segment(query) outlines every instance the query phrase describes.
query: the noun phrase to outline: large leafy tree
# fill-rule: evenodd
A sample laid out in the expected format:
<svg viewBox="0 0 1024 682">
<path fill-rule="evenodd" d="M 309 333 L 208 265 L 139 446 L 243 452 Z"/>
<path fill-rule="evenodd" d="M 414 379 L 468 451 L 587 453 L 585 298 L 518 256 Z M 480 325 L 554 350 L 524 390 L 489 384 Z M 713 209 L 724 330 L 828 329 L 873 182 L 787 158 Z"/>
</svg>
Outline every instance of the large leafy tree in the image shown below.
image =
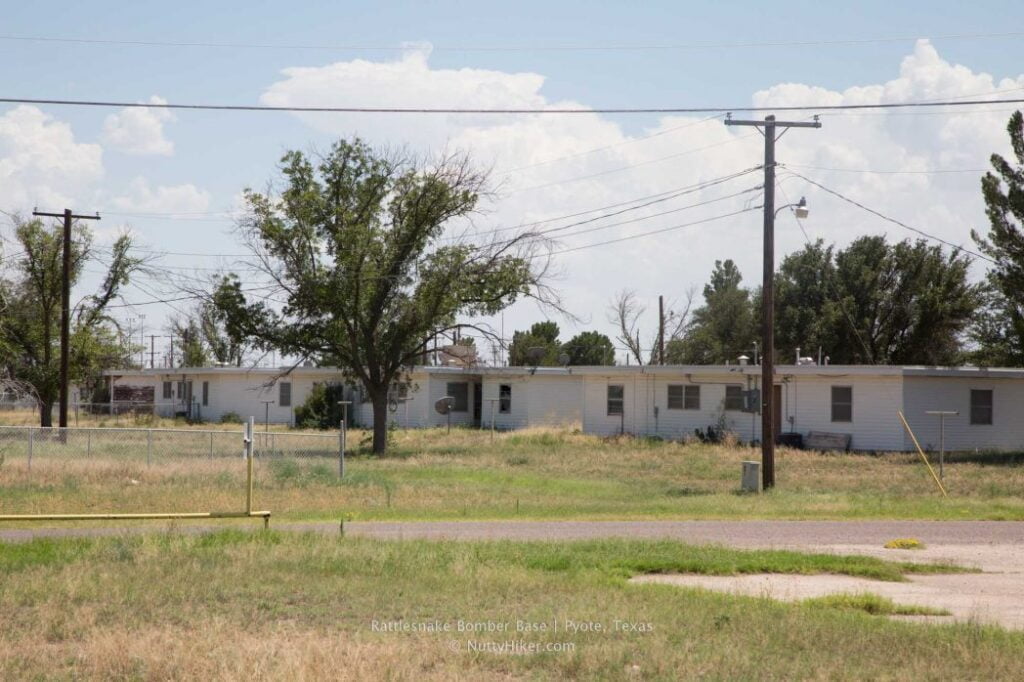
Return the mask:
<svg viewBox="0 0 1024 682">
<path fill-rule="evenodd" d="M 732 260 L 716 261 L 709 283 L 703 289 L 704 305 L 694 311 L 692 318 L 682 336 L 666 344 L 667 361 L 672 364 L 720 364 L 734 360 L 739 354 L 751 351 L 757 328 L 753 313 L 750 291 L 742 286 L 742 275 Z"/>
<path fill-rule="evenodd" d="M 615 348 L 611 340 L 605 335 L 595 331 L 585 331 L 576 335 L 562 346 L 562 351 L 569 356 L 569 365 L 584 366 L 615 365 Z"/>
<path fill-rule="evenodd" d="M 560 331 L 557 324 L 551 320 L 533 324 L 528 331 L 515 331 L 509 349 L 509 364 L 513 366 L 557 366 L 560 352 L 559 335 Z"/>
<path fill-rule="evenodd" d="M 458 319 L 494 314 L 524 295 L 550 301 L 550 292 L 543 286 L 544 266 L 536 251 L 537 242 L 528 234 L 476 244 L 443 236 L 448 226 L 473 214 L 486 182 L 463 155 L 447 155 L 431 163 L 376 151 L 360 140 L 336 142 L 327 154 L 315 159 L 300 151 L 287 152 L 282 161 L 282 188 L 278 194 L 247 191 L 248 216 L 241 227 L 254 257 L 250 264 L 265 273 L 272 287 L 249 287 L 234 275 L 223 278 L 212 299 L 234 338 L 247 338 L 264 350 L 275 349 L 291 357 L 334 363 L 363 388 L 374 409 L 373 451 L 385 451 L 388 391 L 406 378 L 408 368 L 424 359 L 434 338 L 463 326 Z"/>
<path fill-rule="evenodd" d="M 1011 163 L 998 154 L 992 154 L 991 161 L 994 171 L 987 172 L 981 182 L 990 228 L 985 238 L 972 230 L 972 236 L 983 253 L 994 261 L 987 276 L 990 287 L 984 308 L 974 331 L 974 338 L 980 347 L 976 359 L 984 364 L 1018 366 L 1024 365 L 1024 116 L 1019 110 L 1011 116 L 1007 128 L 1016 163 Z"/>
<path fill-rule="evenodd" d="M 940 246 L 909 240 L 890 245 L 882 236 L 865 236 L 854 241 L 845 249 L 837 251 L 818 242 L 784 258 L 777 275 L 776 324 L 778 354 L 783 358 L 793 358 L 797 347 L 812 354 L 820 347 L 833 363 L 846 364 L 874 363 L 879 364 L 954 364 L 961 359 L 965 334 L 982 299 L 982 289 L 968 280 L 969 258 L 960 252 L 944 253 Z"/>
<path fill-rule="evenodd" d="M 15 239 L 21 252 L 11 259 L 13 264 L 0 280 L 0 346 L 4 351 L 0 361 L 5 373 L 32 386 L 39 400 L 41 426 L 52 426 L 51 413 L 59 394 L 59 338 L 61 307 L 62 225 L 46 228 L 40 220 L 23 221 L 15 219 Z M 116 322 L 107 313 L 108 307 L 143 262 L 131 254 L 132 240 L 124 234 L 114 242 L 102 281 L 97 291 L 79 301 L 71 313 L 69 369 L 71 382 L 86 386 L 94 382 L 102 369 L 113 367 L 124 361 L 124 351 L 119 342 Z M 73 287 L 80 281 L 86 261 L 94 257 L 91 234 L 82 224 L 73 227 L 70 280 Z"/>
</svg>

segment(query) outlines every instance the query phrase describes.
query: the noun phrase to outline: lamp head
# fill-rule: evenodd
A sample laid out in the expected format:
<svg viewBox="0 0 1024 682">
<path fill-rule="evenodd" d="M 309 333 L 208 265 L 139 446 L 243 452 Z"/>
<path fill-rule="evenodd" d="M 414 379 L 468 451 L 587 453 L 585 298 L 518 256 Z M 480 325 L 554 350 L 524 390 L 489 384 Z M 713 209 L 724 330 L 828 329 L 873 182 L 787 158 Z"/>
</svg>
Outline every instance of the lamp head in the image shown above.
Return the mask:
<svg viewBox="0 0 1024 682">
<path fill-rule="evenodd" d="M 796 217 L 801 219 L 809 217 L 809 209 L 807 206 L 807 202 L 805 198 L 801 197 L 794 210 Z"/>
</svg>

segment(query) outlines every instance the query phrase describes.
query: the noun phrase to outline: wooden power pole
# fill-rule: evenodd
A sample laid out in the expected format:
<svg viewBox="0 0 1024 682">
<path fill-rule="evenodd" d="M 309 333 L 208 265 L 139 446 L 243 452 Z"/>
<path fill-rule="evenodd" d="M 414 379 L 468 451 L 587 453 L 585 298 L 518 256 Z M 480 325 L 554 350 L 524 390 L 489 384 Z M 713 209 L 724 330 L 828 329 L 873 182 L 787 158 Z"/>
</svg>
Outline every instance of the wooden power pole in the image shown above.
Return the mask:
<svg viewBox="0 0 1024 682">
<path fill-rule="evenodd" d="M 663 296 L 659 295 L 658 304 L 659 302 L 658 355 L 658 365 L 665 365 L 665 320 L 663 300 Z"/>
<path fill-rule="evenodd" d="M 754 126 L 763 134 L 765 142 L 764 157 L 763 285 L 762 290 L 761 409 L 762 485 L 765 490 L 775 485 L 774 457 L 775 453 L 774 402 L 774 223 L 776 212 L 774 197 L 775 187 L 775 144 L 781 133 L 777 135 L 777 129 L 782 129 L 782 133 L 793 127 L 820 128 L 821 124 L 819 120 L 785 122 L 776 120 L 774 115 L 767 115 L 763 121 L 751 120 L 733 120 L 729 114 L 725 121 L 725 125 Z"/>
<path fill-rule="evenodd" d="M 62 288 L 61 323 L 60 340 L 59 417 L 58 426 L 66 429 L 68 418 L 69 388 L 69 347 L 70 325 L 70 291 L 72 225 L 74 219 L 93 220 L 100 220 L 99 214 L 90 216 L 74 214 L 71 209 L 65 209 L 62 214 L 33 211 L 33 216 L 63 218 Z"/>
</svg>

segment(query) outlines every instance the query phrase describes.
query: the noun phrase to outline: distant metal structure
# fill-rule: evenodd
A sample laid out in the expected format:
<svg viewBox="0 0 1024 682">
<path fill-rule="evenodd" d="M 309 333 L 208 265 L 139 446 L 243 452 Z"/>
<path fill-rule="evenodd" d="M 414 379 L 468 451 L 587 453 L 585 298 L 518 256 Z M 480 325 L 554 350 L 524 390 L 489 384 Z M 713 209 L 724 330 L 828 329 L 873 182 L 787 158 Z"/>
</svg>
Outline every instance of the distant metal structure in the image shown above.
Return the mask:
<svg viewBox="0 0 1024 682">
<path fill-rule="evenodd" d="M 959 411 L 939 410 L 933 411 L 926 411 L 925 414 L 930 415 L 939 416 L 940 426 L 939 466 L 939 479 L 943 481 L 944 471 L 944 424 L 946 416 L 959 416 Z"/>
</svg>

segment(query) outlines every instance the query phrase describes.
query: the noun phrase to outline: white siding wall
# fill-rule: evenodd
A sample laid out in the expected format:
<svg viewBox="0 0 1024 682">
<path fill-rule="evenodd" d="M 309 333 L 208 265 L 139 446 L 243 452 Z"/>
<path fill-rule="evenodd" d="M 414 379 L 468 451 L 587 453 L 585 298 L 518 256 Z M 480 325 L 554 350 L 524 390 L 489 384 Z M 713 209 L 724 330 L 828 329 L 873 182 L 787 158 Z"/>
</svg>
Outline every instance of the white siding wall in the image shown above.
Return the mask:
<svg viewBox="0 0 1024 682">
<path fill-rule="evenodd" d="M 675 377 L 656 376 L 651 383 L 652 397 L 651 423 L 654 424 L 653 406 L 658 406 L 657 426 L 650 431 L 665 438 L 676 439 L 694 435 L 696 429 L 706 430 L 710 426 L 717 426 L 720 416 L 724 415 L 726 427 L 743 440 L 751 440 L 752 436 L 752 423 L 757 421 L 757 432 L 759 433 L 759 416 L 752 421 L 750 413 L 724 410 L 726 382 L 735 383 L 747 388 L 746 379 L 723 376 L 721 377 L 709 377 L 689 382 L 685 376 Z M 697 385 L 700 391 L 700 401 L 699 410 L 668 409 L 668 385 Z"/>
<path fill-rule="evenodd" d="M 964 377 L 911 377 L 904 378 L 905 392 L 904 411 L 908 421 L 922 447 L 928 450 L 937 450 L 939 445 L 939 417 L 923 414 L 930 410 L 959 410 L 959 415 L 945 417 L 945 442 L 947 450 L 1024 450 L 1024 381 L 1009 379 L 976 379 Z M 993 417 L 991 425 L 970 425 L 970 393 L 972 389 L 993 390 Z M 906 435 L 903 449 L 913 450 L 912 440 Z"/>
<path fill-rule="evenodd" d="M 618 376 L 612 375 L 607 376 L 585 375 L 583 383 L 583 432 L 604 435 L 618 434 L 622 428 L 627 433 L 635 433 L 637 408 L 636 404 L 637 392 L 635 376 L 623 375 Z M 623 415 L 607 415 L 607 387 L 611 384 L 619 384 L 624 387 L 623 398 Z"/>
<path fill-rule="evenodd" d="M 794 430 L 806 436 L 811 430 L 851 434 L 851 449 L 899 451 L 904 449 L 903 430 L 896 411 L 902 408 L 903 392 L 903 380 L 901 376 L 867 376 L 851 375 L 846 377 L 810 376 L 793 377 L 789 383 L 789 413 L 795 416 Z M 831 386 L 852 386 L 853 412 L 851 422 L 831 422 Z M 783 420 L 783 432 L 790 432 L 785 416 Z"/>
<path fill-rule="evenodd" d="M 509 385 L 511 389 L 510 411 L 504 414 L 499 411 L 500 403 L 494 403 L 494 423 L 496 429 L 509 429 L 524 428 L 531 425 L 528 411 L 530 391 L 531 387 L 526 378 L 518 376 L 508 376 L 504 377 L 487 375 L 483 377 L 482 392 L 482 426 L 489 428 L 491 421 L 491 406 L 489 399 L 499 399 L 499 389 L 501 385 Z"/>
<path fill-rule="evenodd" d="M 583 388 L 582 377 L 569 375 L 567 376 L 536 376 L 530 377 L 529 383 L 524 385 L 528 414 L 528 425 L 533 426 L 561 426 L 580 423 L 582 419 L 581 403 Z M 515 397 L 515 387 L 513 387 L 513 401 Z"/>
<path fill-rule="evenodd" d="M 445 426 L 448 422 L 446 416 L 438 414 L 433 408 L 434 403 L 447 395 L 447 383 L 468 383 L 466 412 L 451 412 L 451 425 L 473 426 L 473 403 L 475 383 L 474 377 L 460 374 L 439 374 L 430 375 L 429 387 L 430 423 L 436 426 Z"/>
</svg>

